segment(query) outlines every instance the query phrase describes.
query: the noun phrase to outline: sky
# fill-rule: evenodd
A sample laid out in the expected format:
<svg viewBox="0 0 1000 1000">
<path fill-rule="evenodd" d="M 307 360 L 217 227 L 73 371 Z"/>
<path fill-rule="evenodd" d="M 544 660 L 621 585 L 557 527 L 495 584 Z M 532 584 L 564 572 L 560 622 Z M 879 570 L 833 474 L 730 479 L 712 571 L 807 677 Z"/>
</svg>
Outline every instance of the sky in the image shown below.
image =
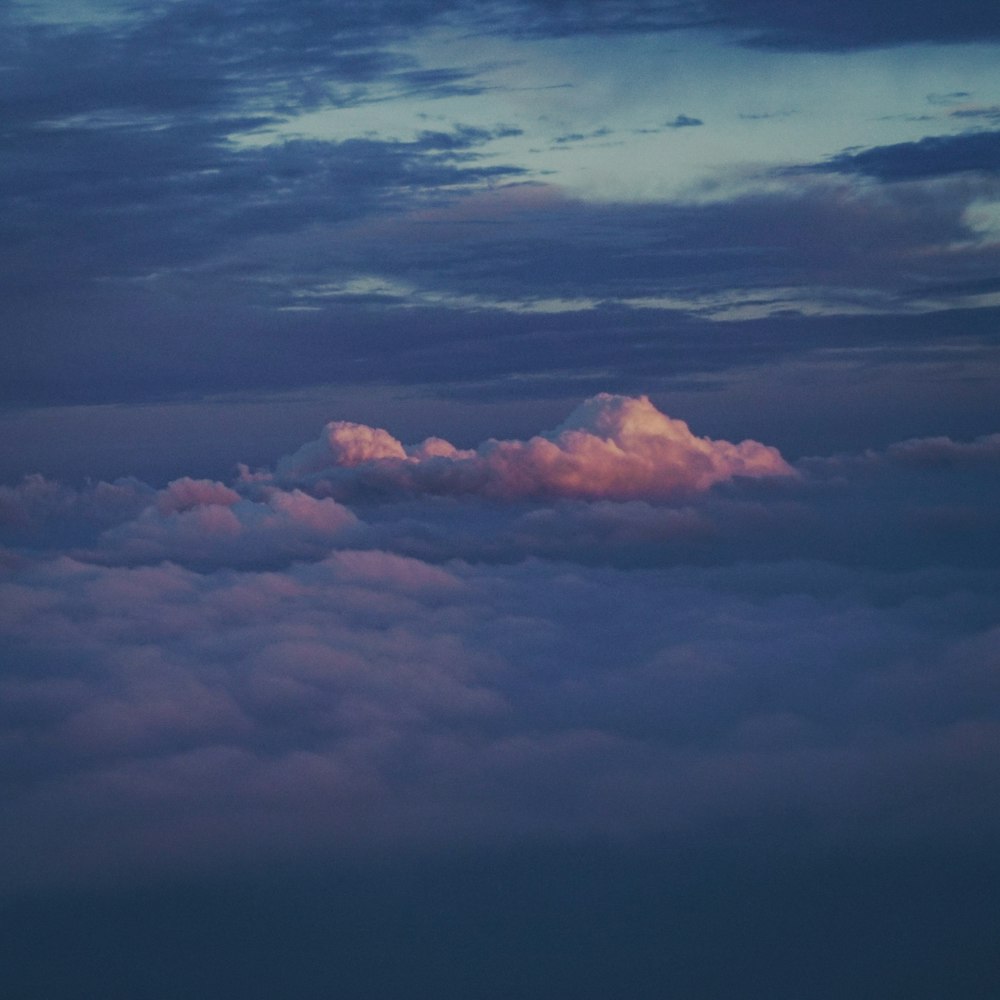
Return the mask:
<svg viewBox="0 0 1000 1000">
<path fill-rule="evenodd" d="M 817 0 L 168 0 L 148 4 L 9 0 L 0 9 L 0 922 L 8 947 L 0 982 L 23 998 L 567 998 L 996 997 L 1000 919 L 1000 507 L 1000 11 L 993 2 Z"/>
</svg>

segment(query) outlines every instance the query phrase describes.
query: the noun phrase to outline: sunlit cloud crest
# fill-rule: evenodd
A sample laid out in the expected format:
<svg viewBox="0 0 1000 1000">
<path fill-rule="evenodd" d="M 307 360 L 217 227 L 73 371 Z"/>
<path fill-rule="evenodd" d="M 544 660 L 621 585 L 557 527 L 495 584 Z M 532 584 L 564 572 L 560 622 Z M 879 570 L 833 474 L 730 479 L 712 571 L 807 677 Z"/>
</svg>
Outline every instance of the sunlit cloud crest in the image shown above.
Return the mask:
<svg viewBox="0 0 1000 1000">
<path fill-rule="evenodd" d="M 793 471 L 775 448 L 748 439 L 738 444 L 694 436 L 686 423 L 661 414 L 647 397 L 627 397 L 602 393 L 581 404 L 556 430 L 524 440 L 489 440 L 473 451 L 457 449 L 445 440 L 431 439 L 408 449 L 384 430 L 341 421 L 328 424 L 322 437 L 279 461 L 276 478 L 284 482 L 324 483 L 335 493 L 354 487 L 397 489 L 412 493 L 476 494 L 497 499 L 556 497 L 595 499 L 654 499 L 707 490 L 717 483 L 737 477 L 787 476 Z"/>
</svg>

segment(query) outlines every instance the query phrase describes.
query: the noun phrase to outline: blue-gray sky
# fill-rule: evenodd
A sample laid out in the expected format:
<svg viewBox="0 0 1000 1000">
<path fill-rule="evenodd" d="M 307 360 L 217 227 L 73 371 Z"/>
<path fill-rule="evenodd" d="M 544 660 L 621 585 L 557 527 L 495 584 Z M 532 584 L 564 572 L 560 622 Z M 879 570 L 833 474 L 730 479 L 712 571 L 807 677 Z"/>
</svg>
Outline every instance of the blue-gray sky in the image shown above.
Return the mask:
<svg viewBox="0 0 1000 1000">
<path fill-rule="evenodd" d="M 0 357 L 0 924 L 17 957 L 0 976 L 13 995 L 36 998 L 431 997 L 996 997 L 1000 733 L 1000 350 L 1000 9 L 993 3 L 682 0 L 169 0 L 154 4 L 38 0 L 0 7 Z"/>
</svg>

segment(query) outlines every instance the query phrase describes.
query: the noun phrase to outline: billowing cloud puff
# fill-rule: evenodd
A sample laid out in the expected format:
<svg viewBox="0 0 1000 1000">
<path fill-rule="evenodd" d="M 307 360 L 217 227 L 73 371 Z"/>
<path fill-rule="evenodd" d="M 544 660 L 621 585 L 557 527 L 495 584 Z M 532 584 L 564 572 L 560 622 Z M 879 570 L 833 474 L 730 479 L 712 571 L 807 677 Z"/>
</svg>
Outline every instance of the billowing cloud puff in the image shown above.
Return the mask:
<svg viewBox="0 0 1000 1000">
<path fill-rule="evenodd" d="M 406 458 L 406 453 L 402 445 L 385 430 L 347 421 L 336 421 L 327 424 L 322 437 L 317 441 L 303 446 L 279 468 L 287 474 L 302 477 L 334 466 L 351 468 L 367 462 Z"/>
<path fill-rule="evenodd" d="M 196 480 L 185 477 L 171 482 L 157 497 L 156 508 L 162 514 L 167 515 L 174 512 L 182 512 L 202 506 L 218 506 L 231 507 L 241 499 L 238 493 L 221 483 L 208 480 Z"/>
<path fill-rule="evenodd" d="M 195 567 L 275 565 L 297 559 L 317 559 L 328 553 L 333 543 L 359 524 L 357 517 L 347 508 L 329 498 L 315 498 L 299 490 L 286 491 L 266 486 L 258 500 L 245 497 L 221 483 L 185 478 L 170 483 L 138 516 L 102 533 L 96 549 L 83 554 L 94 561 L 132 564 L 152 563 L 168 560 Z"/>
<path fill-rule="evenodd" d="M 715 484 L 736 477 L 785 476 L 793 472 L 776 449 L 751 440 L 737 444 L 694 436 L 685 422 L 659 412 L 646 396 L 632 398 L 601 393 L 583 403 L 555 431 L 523 441 L 487 441 L 474 451 L 461 451 L 437 438 L 408 449 L 384 430 L 344 422 L 329 423 L 322 438 L 278 462 L 277 479 L 294 482 L 325 482 L 335 494 L 359 489 L 399 489 L 409 492 L 440 494 L 477 494 L 493 498 L 564 497 L 625 500 L 667 498 L 706 490 Z"/>
</svg>

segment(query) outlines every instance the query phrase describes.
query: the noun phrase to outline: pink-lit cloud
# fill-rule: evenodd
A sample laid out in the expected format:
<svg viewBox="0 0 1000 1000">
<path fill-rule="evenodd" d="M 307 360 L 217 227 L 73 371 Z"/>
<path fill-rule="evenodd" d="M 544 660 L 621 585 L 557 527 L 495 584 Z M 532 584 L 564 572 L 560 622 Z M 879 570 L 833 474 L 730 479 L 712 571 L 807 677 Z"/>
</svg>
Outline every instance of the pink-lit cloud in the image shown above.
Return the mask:
<svg viewBox="0 0 1000 1000">
<path fill-rule="evenodd" d="M 265 486 L 257 499 L 246 498 L 222 483 L 184 478 L 170 483 L 138 516 L 104 532 L 87 557 L 98 560 L 134 564 L 170 560 L 190 565 L 251 565 L 320 557 L 339 539 L 359 524 L 358 519 L 349 509 L 329 498 L 316 498 L 296 489 L 289 491 Z"/>
<path fill-rule="evenodd" d="M 384 430 L 342 422 L 328 424 L 323 437 L 281 460 L 276 468 L 279 481 L 327 481 L 332 490 L 356 487 L 439 494 L 475 494 L 498 499 L 575 497 L 593 499 L 664 499 L 707 490 L 715 484 L 738 477 L 792 476 L 793 471 L 775 448 L 748 439 L 738 444 L 695 436 L 685 422 L 665 416 L 647 399 L 600 394 L 582 403 L 555 431 L 526 440 L 489 440 L 473 451 L 459 450 L 438 438 L 407 449 Z"/>
</svg>

